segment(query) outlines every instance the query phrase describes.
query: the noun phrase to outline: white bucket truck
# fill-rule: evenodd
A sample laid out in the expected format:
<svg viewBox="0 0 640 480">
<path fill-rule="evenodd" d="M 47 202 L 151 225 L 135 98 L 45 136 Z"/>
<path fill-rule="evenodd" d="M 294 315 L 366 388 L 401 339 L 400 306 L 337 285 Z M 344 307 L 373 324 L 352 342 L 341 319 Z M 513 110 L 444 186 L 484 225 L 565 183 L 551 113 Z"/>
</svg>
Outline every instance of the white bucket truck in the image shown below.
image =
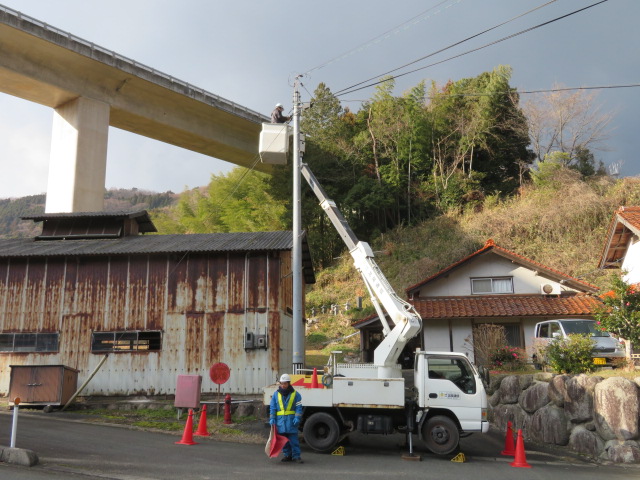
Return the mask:
<svg viewBox="0 0 640 480">
<path fill-rule="evenodd" d="M 326 194 L 306 164 L 300 163 L 301 172 L 348 248 L 356 268 L 361 274 L 383 326 L 384 339 L 374 351 L 374 364 L 338 364 L 333 354 L 319 381 L 320 388 L 307 388 L 296 386 L 302 396 L 304 412 L 300 427 L 307 445 L 318 452 L 332 452 L 343 437 L 354 431 L 370 434 L 390 434 L 396 432 L 407 432 L 412 451 L 412 434 L 416 432 L 429 450 L 437 454 L 449 454 L 457 449 L 460 437 L 475 432 L 488 433 L 487 397 L 480 375 L 463 353 L 415 351 L 414 386 L 407 388 L 398 359 L 408 341 L 418 334 L 422 325 L 421 318 L 412 305 L 399 298 L 382 273 L 373 258 L 373 252 L 368 244 L 357 239 L 333 201 Z M 268 406 L 276 385 L 265 387 L 264 403 Z M 276 144 L 273 139 L 261 140 L 260 145 Z M 274 125 L 264 124 L 263 131 L 272 132 Z M 387 316 L 392 320 L 394 327 L 390 327 Z"/>
</svg>

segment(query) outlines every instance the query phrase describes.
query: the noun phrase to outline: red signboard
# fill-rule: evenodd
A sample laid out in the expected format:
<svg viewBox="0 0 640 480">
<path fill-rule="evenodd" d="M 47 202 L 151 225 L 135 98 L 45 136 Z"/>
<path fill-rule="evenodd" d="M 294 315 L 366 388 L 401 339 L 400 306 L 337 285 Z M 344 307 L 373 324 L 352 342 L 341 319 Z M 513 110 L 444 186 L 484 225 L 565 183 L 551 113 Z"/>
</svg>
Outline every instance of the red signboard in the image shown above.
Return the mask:
<svg viewBox="0 0 640 480">
<path fill-rule="evenodd" d="M 230 371 L 229 367 L 224 363 L 220 362 L 211 366 L 210 371 L 210 377 L 213 382 L 219 385 L 226 383 L 230 377 Z"/>
</svg>

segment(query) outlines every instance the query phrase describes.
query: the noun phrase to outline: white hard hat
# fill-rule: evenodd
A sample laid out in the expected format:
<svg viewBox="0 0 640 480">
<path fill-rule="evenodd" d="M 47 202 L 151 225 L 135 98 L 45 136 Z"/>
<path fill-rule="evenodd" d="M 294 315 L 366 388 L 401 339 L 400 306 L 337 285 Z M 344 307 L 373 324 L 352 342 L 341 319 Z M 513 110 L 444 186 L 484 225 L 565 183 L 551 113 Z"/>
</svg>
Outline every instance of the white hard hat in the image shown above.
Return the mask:
<svg viewBox="0 0 640 480">
<path fill-rule="evenodd" d="M 289 375 L 289 374 L 284 373 L 280 378 L 280 382 L 291 382 L 291 379 Z"/>
<path fill-rule="evenodd" d="M 274 106 L 277 108 L 283 108 L 283 105 L 280 103 L 278 103 Z"/>
</svg>

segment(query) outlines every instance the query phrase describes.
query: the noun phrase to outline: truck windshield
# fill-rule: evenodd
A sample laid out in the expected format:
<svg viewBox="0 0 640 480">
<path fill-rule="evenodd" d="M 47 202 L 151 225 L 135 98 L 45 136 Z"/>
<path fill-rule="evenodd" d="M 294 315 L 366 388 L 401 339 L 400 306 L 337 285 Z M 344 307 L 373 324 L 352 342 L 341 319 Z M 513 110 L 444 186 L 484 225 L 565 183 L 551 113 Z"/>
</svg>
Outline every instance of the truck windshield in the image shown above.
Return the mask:
<svg viewBox="0 0 640 480">
<path fill-rule="evenodd" d="M 428 357 L 428 374 L 430 379 L 436 379 L 449 380 L 454 383 L 457 387 L 465 393 L 470 394 L 476 393 L 476 384 L 475 379 L 471 365 L 463 359 L 459 358 L 433 357 Z"/>
<path fill-rule="evenodd" d="M 564 330 L 566 334 L 577 334 L 588 335 L 594 337 L 608 337 L 610 336 L 608 332 L 599 330 L 599 329 L 595 321 L 587 320 L 582 321 L 565 321 L 561 322 Z"/>
</svg>

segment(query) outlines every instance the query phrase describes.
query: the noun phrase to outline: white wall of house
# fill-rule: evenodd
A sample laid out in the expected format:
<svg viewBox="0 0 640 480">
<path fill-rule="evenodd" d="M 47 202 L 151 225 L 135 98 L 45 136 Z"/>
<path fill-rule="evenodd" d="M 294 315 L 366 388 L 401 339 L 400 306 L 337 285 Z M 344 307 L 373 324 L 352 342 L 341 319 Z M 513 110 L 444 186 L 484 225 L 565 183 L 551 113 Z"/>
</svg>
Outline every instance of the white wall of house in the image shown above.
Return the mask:
<svg viewBox="0 0 640 480">
<path fill-rule="evenodd" d="M 623 277 L 624 281 L 630 284 L 640 283 L 640 239 L 636 236 L 634 236 L 629 244 L 624 258 L 622 262 L 621 268 L 623 272 Z"/>
<path fill-rule="evenodd" d="M 430 282 L 420 289 L 419 297 L 472 295 L 471 284 L 471 278 L 502 277 L 513 277 L 514 294 L 540 294 L 542 285 L 549 284 L 554 287 L 554 292 L 567 291 L 575 291 L 575 290 L 542 276 L 537 275 L 535 271 L 519 265 L 497 254 L 488 253 Z M 640 275 L 640 268 L 638 274 Z"/>
<path fill-rule="evenodd" d="M 450 351 L 453 344 L 453 351 L 467 354 L 471 360 L 475 360 L 471 343 L 467 342 L 467 338 L 472 338 L 472 331 L 474 324 L 491 323 L 497 324 L 506 323 L 510 324 L 518 323 L 523 333 L 524 339 L 524 348 L 528 357 L 533 353 L 534 341 L 534 330 L 535 324 L 540 320 L 537 318 L 516 318 L 474 319 L 470 318 L 468 319 L 455 319 L 451 320 L 451 332 L 449 328 L 449 320 L 437 321 L 432 321 L 424 325 L 422 334 L 424 338 L 425 351 Z"/>
</svg>

